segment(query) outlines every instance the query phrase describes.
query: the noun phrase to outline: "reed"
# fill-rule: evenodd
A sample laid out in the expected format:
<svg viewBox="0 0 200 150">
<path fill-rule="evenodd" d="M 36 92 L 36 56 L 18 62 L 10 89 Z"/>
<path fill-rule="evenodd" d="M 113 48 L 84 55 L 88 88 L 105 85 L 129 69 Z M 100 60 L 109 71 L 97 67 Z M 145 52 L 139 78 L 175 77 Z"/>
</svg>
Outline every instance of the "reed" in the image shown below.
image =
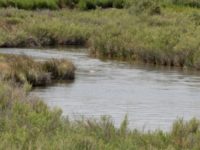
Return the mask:
<svg viewBox="0 0 200 150">
<path fill-rule="evenodd" d="M 14 9 L 0 9 L 0 47 L 39 47 L 65 45 L 74 45 L 85 46 L 89 48 L 92 55 L 112 59 L 120 59 L 128 61 L 138 61 L 146 63 L 151 63 L 156 65 L 175 66 L 186 68 L 192 68 L 199 69 L 200 67 L 199 53 L 200 47 L 199 39 L 200 31 L 199 22 L 200 10 L 196 8 L 179 6 L 170 2 L 159 2 L 156 0 L 144 0 L 140 1 L 136 1 L 129 7 L 125 9 L 107 9 L 105 10 L 99 9 L 88 11 L 84 11 L 67 9 L 56 11 L 41 10 L 39 11 L 30 11 Z"/>
<path fill-rule="evenodd" d="M 44 62 L 37 62 L 32 59 L 32 58 L 25 56 L 4 55 L 0 54 L 0 67 L 1 71 L 0 75 L 3 81 L 4 80 L 9 81 L 11 80 L 16 82 L 22 85 L 29 84 L 33 86 L 43 86 L 52 83 L 52 80 L 73 80 L 75 76 L 75 69 L 74 65 L 70 62 L 66 60 L 58 60 L 54 59 Z"/>
</svg>

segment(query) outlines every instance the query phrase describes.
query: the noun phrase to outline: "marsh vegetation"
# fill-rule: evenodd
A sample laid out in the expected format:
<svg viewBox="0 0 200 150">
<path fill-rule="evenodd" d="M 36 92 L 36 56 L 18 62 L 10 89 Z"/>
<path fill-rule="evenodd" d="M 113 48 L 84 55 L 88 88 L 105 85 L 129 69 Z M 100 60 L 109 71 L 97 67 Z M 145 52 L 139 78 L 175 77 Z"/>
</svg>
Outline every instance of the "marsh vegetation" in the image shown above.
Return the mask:
<svg viewBox="0 0 200 150">
<path fill-rule="evenodd" d="M 70 62 L 66 60 L 57 60 L 55 59 L 49 60 L 45 62 L 37 62 L 31 58 L 26 56 L 21 56 L 9 55 L 1 54 L 0 57 L 0 67 L 1 71 L 0 74 L 1 80 L 8 81 L 12 81 L 17 83 L 21 85 L 28 84 L 32 86 L 42 86 L 50 84 L 54 80 L 73 80 L 75 75 L 75 69 L 74 65 Z"/>
<path fill-rule="evenodd" d="M 132 1 L 124 0 L 26 0 L 0 0 L 0 47 L 38 47 L 68 45 L 76 45 L 89 47 L 91 55 L 100 57 L 130 61 L 137 61 L 159 65 L 185 67 L 200 69 L 200 4 L 198 0 L 161 0 L 163 1 L 151 0 Z M 51 109 L 39 99 L 28 95 L 27 91 L 29 91 L 31 86 L 47 85 L 54 80 L 59 80 L 74 79 L 74 73 L 75 69 L 74 65 L 66 60 L 51 60 L 43 62 L 37 62 L 31 58 L 25 56 L 4 55 L 0 55 L 0 78 L 0 149 L 86 149 L 90 150 L 103 149 L 166 149 L 171 150 L 176 149 L 180 150 L 199 149 L 200 129 L 200 121 L 195 119 L 186 122 L 181 119 L 176 121 L 169 132 L 157 131 L 145 133 L 137 130 L 128 130 L 128 122 L 126 117 L 119 128 L 116 128 L 110 118 L 104 117 L 98 120 L 88 119 L 73 121 L 63 117 L 60 109 Z"/>
<path fill-rule="evenodd" d="M 84 149 L 91 150 L 100 150 L 104 149 L 108 150 L 119 149 L 153 149 L 157 150 L 162 149 L 170 150 L 181 149 L 181 150 L 196 149 L 200 148 L 199 142 L 200 134 L 200 122 L 194 118 L 191 121 L 185 122 L 181 119 L 176 121 L 173 125 L 170 131 L 166 133 L 159 130 L 152 132 L 146 132 L 146 133 L 136 130 L 130 130 L 128 127 L 128 122 L 126 117 L 119 128 L 116 128 L 113 123 L 111 118 L 105 116 L 98 120 L 90 119 L 81 119 L 74 121 L 68 119 L 61 116 L 62 112 L 61 110 L 57 108 L 51 109 L 38 98 L 29 96 L 24 90 L 24 88 L 19 86 L 12 82 L 6 82 L 1 81 L 0 86 L 0 149 L 67 149 L 73 149 L 80 150 Z"/>
<path fill-rule="evenodd" d="M 137 61 L 159 65 L 186 67 L 200 69 L 199 49 L 200 21 L 199 23 L 200 10 L 196 7 L 188 7 L 177 1 L 171 2 L 143 0 L 144 1 L 136 1 L 128 7 L 123 9 L 117 9 L 113 8 L 109 9 L 99 9 L 88 11 L 81 11 L 77 9 L 66 9 L 54 11 L 45 10 L 31 11 L 21 10 L 10 8 L 0 10 L 0 47 L 39 47 L 65 45 L 76 45 L 89 47 L 91 55 L 101 57 L 131 61 Z"/>
</svg>

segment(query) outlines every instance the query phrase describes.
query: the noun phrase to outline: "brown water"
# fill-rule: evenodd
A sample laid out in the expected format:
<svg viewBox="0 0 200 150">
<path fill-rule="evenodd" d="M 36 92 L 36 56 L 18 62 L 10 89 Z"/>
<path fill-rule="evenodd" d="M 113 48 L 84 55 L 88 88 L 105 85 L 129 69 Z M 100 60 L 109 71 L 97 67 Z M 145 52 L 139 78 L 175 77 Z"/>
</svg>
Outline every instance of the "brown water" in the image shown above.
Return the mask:
<svg viewBox="0 0 200 150">
<path fill-rule="evenodd" d="M 84 50 L 78 50 L 68 49 L 67 51 L 49 50 L 19 49 L 0 49 L 0 53 L 7 53 L 28 55 L 41 60 L 52 58 L 66 58 L 72 60 L 75 64 L 77 68 L 75 81 L 71 83 L 63 83 L 55 84 L 51 86 L 43 88 L 36 88 L 30 93 L 36 95 L 44 99 L 47 104 L 52 107 L 57 106 L 63 109 L 63 115 L 67 115 L 72 118 L 81 116 L 98 118 L 102 115 L 110 115 L 117 126 L 120 124 L 126 114 L 128 115 L 130 128 L 135 128 L 148 130 L 161 129 L 166 131 L 170 129 L 173 121 L 182 116 L 186 120 L 190 119 L 194 117 L 200 118 L 200 74 L 193 72 L 185 72 L 175 69 L 148 67 L 150 66 L 136 66 L 121 62 L 109 61 L 102 61 L 88 57 Z"/>
</svg>

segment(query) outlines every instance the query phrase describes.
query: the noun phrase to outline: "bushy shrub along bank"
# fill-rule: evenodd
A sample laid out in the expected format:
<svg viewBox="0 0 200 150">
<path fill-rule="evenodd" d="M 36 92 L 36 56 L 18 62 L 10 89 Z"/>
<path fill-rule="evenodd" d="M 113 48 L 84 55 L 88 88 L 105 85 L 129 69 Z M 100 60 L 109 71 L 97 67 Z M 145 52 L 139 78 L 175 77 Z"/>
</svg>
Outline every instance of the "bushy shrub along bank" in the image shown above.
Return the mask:
<svg viewBox="0 0 200 150">
<path fill-rule="evenodd" d="M 118 8 L 122 8 L 126 6 L 128 0 L 0 0 L 0 7 L 14 7 L 24 9 L 41 9 L 46 8 L 51 9 L 66 8 L 64 7 L 73 8 L 79 8 L 84 10 L 93 9 L 98 8 L 96 7 L 107 8 L 113 7 Z"/>
<path fill-rule="evenodd" d="M 37 62 L 32 59 L 32 58 L 25 56 L 21 56 L 7 55 L 1 54 L 0 57 L 0 67 L 1 73 L 0 71 L 0 76 L 2 80 L 9 81 L 11 80 L 16 82 L 22 85 L 27 83 L 32 85 L 33 86 L 40 86 L 50 84 L 54 79 L 57 80 L 73 80 L 75 75 L 74 76 L 75 69 L 74 65 L 70 62 L 66 60 L 57 60 L 55 59 L 49 60 L 45 62 Z"/>
<path fill-rule="evenodd" d="M 61 109 L 51 109 L 41 101 L 34 97 L 28 96 L 23 87 L 18 87 L 14 82 L 6 83 L 2 81 L 0 83 L 0 149 L 14 150 L 39 149 L 47 150 L 52 149 L 93 150 L 102 150 L 125 149 L 142 150 L 146 149 L 161 150 L 159 149 L 168 150 L 193 150 L 200 149 L 200 145 L 199 141 L 200 137 L 200 124 L 199 120 L 193 119 L 191 121 L 185 122 L 183 120 L 179 120 L 174 123 L 171 130 L 166 133 L 161 130 L 144 133 L 135 129 L 132 130 L 128 129 L 128 123 L 127 118 L 122 122 L 120 128 L 116 128 L 109 117 L 103 117 L 99 120 L 89 119 L 82 119 L 75 121 L 71 121 L 61 116 Z"/>
</svg>

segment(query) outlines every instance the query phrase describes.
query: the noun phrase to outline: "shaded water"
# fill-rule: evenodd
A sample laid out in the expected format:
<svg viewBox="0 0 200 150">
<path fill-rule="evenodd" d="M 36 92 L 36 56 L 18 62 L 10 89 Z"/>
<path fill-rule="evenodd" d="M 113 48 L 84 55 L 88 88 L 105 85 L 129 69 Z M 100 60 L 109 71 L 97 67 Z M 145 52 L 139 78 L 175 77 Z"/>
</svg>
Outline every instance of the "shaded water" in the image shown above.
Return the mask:
<svg viewBox="0 0 200 150">
<path fill-rule="evenodd" d="M 86 117 L 94 117 L 98 118 L 102 115 L 110 115 L 117 126 L 118 126 L 126 114 L 128 114 L 130 128 L 135 128 L 148 130 L 161 129 L 166 131 L 170 129 L 173 121 L 177 119 L 177 117 L 182 117 L 186 120 L 190 119 L 194 117 L 200 118 L 200 77 L 198 73 L 184 72 L 178 70 L 162 69 L 146 66 L 136 66 L 121 62 L 109 61 L 102 61 L 97 59 L 89 58 L 85 52 L 68 51 L 46 50 L 22 49 L 0 49 L 0 53 L 22 54 L 31 56 L 38 59 L 61 58 L 66 58 L 74 62 L 77 68 L 75 81 L 71 83 L 63 83 L 55 84 L 51 86 L 43 88 L 37 88 L 32 91 L 32 94 L 36 95 L 44 99 L 47 104 L 52 107 L 57 106 L 63 109 L 63 115 L 68 115 L 71 117 L 75 117 L 83 115 Z"/>
</svg>

